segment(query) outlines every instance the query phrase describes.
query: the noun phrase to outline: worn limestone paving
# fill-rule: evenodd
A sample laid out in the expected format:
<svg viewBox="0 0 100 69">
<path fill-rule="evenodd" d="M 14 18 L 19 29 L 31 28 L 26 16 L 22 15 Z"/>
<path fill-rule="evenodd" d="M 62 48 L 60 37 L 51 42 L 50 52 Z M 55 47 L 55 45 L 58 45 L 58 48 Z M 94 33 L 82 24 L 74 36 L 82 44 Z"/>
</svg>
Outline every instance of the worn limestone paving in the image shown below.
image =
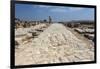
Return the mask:
<svg viewBox="0 0 100 69">
<path fill-rule="evenodd" d="M 23 41 L 22 45 L 21 43 L 18 49 L 16 49 L 15 54 L 15 65 L 23 65 L 38 64 L 42 64 L 59 63 L 63 63 L 76 62 L 89 61 L 93 61 L 94 59 L 94 46 L 92 44 L 88 44 L 84 42 L 85 41 L 79 39 L 69 30 L 62 24 L 56 23 L 51 24 L 48 28 L 47 28 L 39 35 L 37 36 L 39 37 L 30 39 L 28 43 L 24 43 Z"/>
</svg>

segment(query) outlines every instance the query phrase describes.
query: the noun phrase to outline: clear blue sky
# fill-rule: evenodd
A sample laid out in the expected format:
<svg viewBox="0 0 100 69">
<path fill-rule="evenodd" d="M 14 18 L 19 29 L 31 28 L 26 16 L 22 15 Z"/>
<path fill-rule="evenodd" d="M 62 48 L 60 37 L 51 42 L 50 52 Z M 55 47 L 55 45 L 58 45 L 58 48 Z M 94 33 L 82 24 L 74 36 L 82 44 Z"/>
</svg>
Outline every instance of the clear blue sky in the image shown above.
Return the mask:
<svg viewBox="0 0 100 69">
<path fill-rule="evenodd" d="M 32 21 L 37 20 L 41 20 L 48 19 L 48 16 L 51 16 L 54 22 L 55 21 L 64 21 L 79 20 L 94 20 L 94 8 L 89 8 L 75 7 L 69 7 L 65 6 L 67 7 L 57 6 L 50 6 L 42 5 L 38 5 L 30 4 L 32 5 L 26 4 L 16 4 L 15 9 L 15 17 L 23 20 L 34 20 Z"/>
</svg>

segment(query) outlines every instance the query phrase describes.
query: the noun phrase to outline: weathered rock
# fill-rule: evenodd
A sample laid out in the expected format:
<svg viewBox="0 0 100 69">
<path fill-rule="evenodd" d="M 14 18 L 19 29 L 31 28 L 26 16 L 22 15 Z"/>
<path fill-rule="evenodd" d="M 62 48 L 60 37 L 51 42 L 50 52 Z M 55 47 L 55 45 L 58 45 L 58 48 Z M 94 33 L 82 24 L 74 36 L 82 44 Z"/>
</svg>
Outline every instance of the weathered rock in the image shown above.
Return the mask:
<svg viewBox="0 0 100 69">
<path fill-rule="evenodd" d="M 51 26 L 50 26 L 39 35 L 38 38 L 36 38 L 32 39 L 30 43 L 24 44 L 20 46 L 19 52 L 16 52 L 15 55 L 15 64 L 17 65 L 21 65 L 36 64 L 41 64 L 56 63 L 74 62 L 90 61 L 93 61 L 94 59 L 94 51 L 90 49 L 94 49 L 93 45 L 89 45 L 83 41 L 79 39 L 70 31 L 64 26 L 61 24 L 54 23 L 56 24 L 51 24 Z"/>
<path fill-rule="evenodd" d="M 16 41 L 15 40 L 15 45 L 19 45 L 20 44 Z"/>
</svg>

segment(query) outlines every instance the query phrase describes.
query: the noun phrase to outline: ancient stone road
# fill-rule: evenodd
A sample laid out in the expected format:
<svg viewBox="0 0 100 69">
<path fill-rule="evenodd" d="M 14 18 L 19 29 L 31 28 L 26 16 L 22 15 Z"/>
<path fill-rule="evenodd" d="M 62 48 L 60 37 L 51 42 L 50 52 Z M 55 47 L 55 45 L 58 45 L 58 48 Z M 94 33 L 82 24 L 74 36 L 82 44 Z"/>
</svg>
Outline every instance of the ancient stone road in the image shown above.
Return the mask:
<svg viewBox="0 0 100 69">
<path fill-rule="evenodd" d="M 22 65 L 37 64 L 41 64 L 56 63 L 74 62 L 90 61 L 93 61 L 94 59 L 94 48 L 90 43 L 90 45 L 79 39 L 70 31 L 63 25 L 61 24 L 55 23 L 51 25 L 45 30 L 36 38 L 33 39 L 33 38 L 28 41 L 28 42 L 20 44 L 19 48 L 17 50 L 16 48 L 15 57 L 15 65 Z"/>
</svg>

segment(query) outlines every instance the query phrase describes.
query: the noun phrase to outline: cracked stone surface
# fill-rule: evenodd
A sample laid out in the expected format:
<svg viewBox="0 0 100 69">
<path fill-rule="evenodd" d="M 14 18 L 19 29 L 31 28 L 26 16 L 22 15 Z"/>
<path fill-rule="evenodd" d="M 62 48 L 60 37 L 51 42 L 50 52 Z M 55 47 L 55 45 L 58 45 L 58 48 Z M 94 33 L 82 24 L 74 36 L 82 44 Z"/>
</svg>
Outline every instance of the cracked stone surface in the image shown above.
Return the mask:
<svg viewBox="0 0 100 69">
<path fill-rule="evenodd" d="M 74 34 L 63 25 L 61 24 L 56 23 L 52 24 L 47 28 L 39 35 L 38 34 L 37 38 L 32 38 L 29 40 L 20 44 L 18 49 L 15 50 L 15 65 L 21 65 L 38 64 L 43 64 L 58 63 L 75 62 L 89 61 L 93 61 L 94 59 L 94 46 L 92 44 L 88 44 L 82 40 L 78 39 Z"/>
</svg>

